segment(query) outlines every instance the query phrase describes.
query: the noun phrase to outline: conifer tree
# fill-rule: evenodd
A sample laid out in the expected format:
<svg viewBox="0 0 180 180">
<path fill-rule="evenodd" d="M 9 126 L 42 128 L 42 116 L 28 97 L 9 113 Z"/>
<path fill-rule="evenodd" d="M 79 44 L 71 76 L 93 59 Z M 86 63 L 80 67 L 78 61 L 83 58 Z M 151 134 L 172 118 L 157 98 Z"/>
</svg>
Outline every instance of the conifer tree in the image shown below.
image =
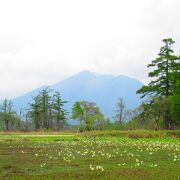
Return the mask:
<svg viewBox="0 0 180 180">
<path fill-rule="evenodd" d="M 49 110 L 51 107 L 51 98 L 50 93 L 53 91 L 47 87 L 48 88 L 43 89 L 40 93 L 40 104 L 42 112 L 43 124 L 43 128 L 48 128 L 50 127 L 49 114 Z"/>
<path fill-rule="evenodd" d="M 157 94 L 162 95 L 166 97 L 169 97 L 172 93 L 173 74 L 176 69 L 178 62 L 179 57 L 178 57 L 172 54 L 175 52 L 172 50 L 172 46 L 174 43 L 175 42 L 171 39 L 165 39 L 162 41 L 166 44 L 160 49 L 160 52 L 155 60 L 152 61 L 152 63 L 148 64 L 148 68 L 153 66 L 154 70 L 149 73 L 149 77 L 155 78 L 155 80 L 152 80 L 147 86 L 143 86 L 140 90 L 136 91 L 138 92 L 136 93 L 143 94 L 142 98 L 143 97 L 149 94 Z"/>
<path fill-rule="evenodd" d="M 54 96 L 52 97 L 54 97 L 53 100 L 54 98 L 53 103 L 53 107 L 52 107 L 54 111 L 57 125 L 57 130 L 61 130 L 59 129 L 62 128 L 64 123 L 65 122 L 67 113 L 64 108 L 65 103 L 67 103 L 67 101 L 63 101 L 59 92 L 55 92 Z"/>
<path fill-rule="evenodd" d="M 173 52 L 172 46 L 175 42 L 170 38 L 166 39 L 163 39 L 164 46 L 162 47 L 161 48 L 157 58 L 151 62 L 148 66 L 148 68 L 151 67 L 154 69 L 149 73 L 149 77 L 155 79 L 151 81 L 147 86 L 143 86 L 142 88 L 137 91 L 137 93 L 142 94 L 142 97 L 145 97 L 147 95 L 157 95 L 165 97 L 167 101 L 166 105 L 169 106 L 168 100 L 169 98 L 173 93 L 173 85 L 175 81 L 174 73 L 177 72 L 177 67 L 179 63 L 179 57 L 175 55 L 174 54 L 174 50 Z M 168 106 L 165 118 L 165 124 L 167 129 L 171 128 L 172 119 L 170 115 L 170 109 Z"/>
<path fill-rule="evenodd" d="M 33 120 L 35 127 L 36 130 L 39 130 L 41 127 L 42 122 L 41 118 L 41 114 L 42 110 L 41 112 L 40 96 L 38 94 L 37 96 L 33 98 L 33 103 L 30 104 L 30 113 L 29 111 L 30 116 Z"/>
</svg>

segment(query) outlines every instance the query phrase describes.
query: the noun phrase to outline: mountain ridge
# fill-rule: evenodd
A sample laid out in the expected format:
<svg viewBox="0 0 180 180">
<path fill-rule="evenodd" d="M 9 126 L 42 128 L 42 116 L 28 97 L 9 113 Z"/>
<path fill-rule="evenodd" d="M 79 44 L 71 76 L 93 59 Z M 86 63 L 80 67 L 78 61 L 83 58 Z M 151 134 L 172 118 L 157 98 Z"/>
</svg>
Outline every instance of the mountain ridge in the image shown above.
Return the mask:
<svg viewBox="0 0 180 180">
<path fill-rule="evenodd" d="M 143 84 L 137 79 L 122 75 L 117 76 L 105 74 L 100 74 L 92 72 L 85 70 L 67 78 L 50 86 L 42 86 L 29 92 L 17 97 L 17 98 L 12 99 L 16 110 L 19 110 L 20 108 L 27 109 L 28 107 L 28 103 L 31 103 L 32 97 L 37 95 L 39 91 L 46 87 L 49 87 L 61 93 L 63 99 L 68 101 L 66 108 L 70 112 L 72 106 L 75 101 L 83 100 L 96 102 L 99 107 L 106 117 L 112 118 L 114 114 L 118 98 L 122 97 L 125 101 L 127 110 L 128 109 L 134 108 L 140 105 L 141 101 L 140 97 L 136 95 L 136 92 Z"/>
</svg>

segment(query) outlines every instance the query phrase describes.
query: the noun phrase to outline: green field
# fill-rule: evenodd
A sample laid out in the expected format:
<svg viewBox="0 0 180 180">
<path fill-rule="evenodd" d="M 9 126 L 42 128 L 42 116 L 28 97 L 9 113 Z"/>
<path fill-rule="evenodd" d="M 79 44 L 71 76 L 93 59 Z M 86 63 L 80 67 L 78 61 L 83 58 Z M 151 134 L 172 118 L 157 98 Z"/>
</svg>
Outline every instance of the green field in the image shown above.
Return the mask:
<svg viewBox="0 0 180 180">
<path fill-rule="evenodd" d="M 116 137 L 116 132 L 113 134 L 90 134 L 92 133 L 79 135 L 68 133 L 58 134 L 54 133 L 46 134 L 47 133 L 42 134 L 30 133 L 26 134 L 16 133 L 0 133 L 0 179 L 110 179 L 108 180 L 115 179 L 164 179 L 180 179 L 180 139 L 177 137 L 173 137 L 169 136 L 145 138 L 136 136 L 121 136 L 119 133 Z"/>
</svg>

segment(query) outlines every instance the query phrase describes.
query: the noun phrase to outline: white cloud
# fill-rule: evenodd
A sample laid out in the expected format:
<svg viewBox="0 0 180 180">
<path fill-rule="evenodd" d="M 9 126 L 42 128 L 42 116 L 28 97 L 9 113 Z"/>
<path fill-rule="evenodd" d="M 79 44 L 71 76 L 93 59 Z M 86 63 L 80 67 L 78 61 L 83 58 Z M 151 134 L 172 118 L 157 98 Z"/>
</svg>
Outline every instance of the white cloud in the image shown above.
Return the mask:
<svg viewBox="0 0 180 180">
<path fill-rule="evenodd" d="M 180 0 L 139 0 L 135 1 L 131 0 L 93 0 L 89 1 L 85 0 L 68 0 L 64 1 L 56 0 L 33 0 L 29 1 L 25 0 L 7 0 L 0 2 L 0 93 L 0 98 L 9 97 L 13 97 L 45 84 L 52 84 L 84 69 L 87 69 L 101 73 L 106 73 L 118 75 L 123 74 L 137 78 L 145 83 L 148 83 L 146 65 L 155 57 L 162 45 L 162 38 L 171 37 L 177 41 L 175 47 L 177 52 L 180 48 L 180 25 L 178 21 L 180 18 Z"/>
</svg>

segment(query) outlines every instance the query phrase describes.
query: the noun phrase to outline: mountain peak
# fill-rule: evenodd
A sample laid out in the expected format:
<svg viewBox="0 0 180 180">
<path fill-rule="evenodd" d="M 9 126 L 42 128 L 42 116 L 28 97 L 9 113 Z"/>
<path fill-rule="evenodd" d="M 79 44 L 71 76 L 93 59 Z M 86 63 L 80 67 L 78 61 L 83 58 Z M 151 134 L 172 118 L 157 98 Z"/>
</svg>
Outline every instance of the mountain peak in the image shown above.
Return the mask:
<svg viewBox="0 0 180 180">
<path fill-rule="evenodd" d="M 74 76 L 78 76 L 76 75 L 80 76 L 84 76 L 88 77 L 89 76 L 90 77 L 99 75 L 99 74 L 88 70 L 84 70 L 80 72 L 74 75 Z"/>
<path fill-rule="evenodd" d="M 82 71 L 78 73 L 73 75 L 66 79 L 61 82 L 56 83 L 55 85 L 59 84 L 60 83 L 70 81 L 74 81 L 75 79 L 76 82 L 81 81 L 85 81 L 93 78 L 95 74 L 94 73 L 87 70 L 83 70 L 85 71 Z"/>
<path fill-rule="evenodd" d="M 78 73 L 76 74 L 92 74 L 94 73 L 88 70 L 84 70 L 82 71 L 81 71 Z"/>
</svg>

